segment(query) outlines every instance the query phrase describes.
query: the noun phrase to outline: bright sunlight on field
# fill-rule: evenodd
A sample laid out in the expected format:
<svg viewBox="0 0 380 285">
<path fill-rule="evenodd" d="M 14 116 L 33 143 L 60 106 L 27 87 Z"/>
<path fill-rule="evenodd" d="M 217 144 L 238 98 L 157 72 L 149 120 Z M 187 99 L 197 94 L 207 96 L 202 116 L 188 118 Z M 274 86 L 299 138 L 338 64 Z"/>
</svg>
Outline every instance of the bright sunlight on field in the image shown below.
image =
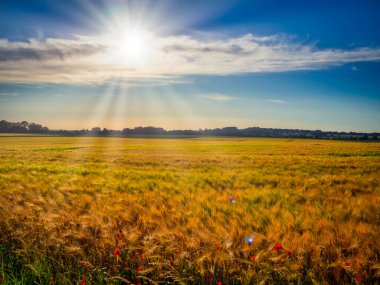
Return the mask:
<svg viewBox="0 0 380 285">
<path fill-rule="evenodd" d="M 379 283 L 380 227 L 380 144 L 315 140 L 194 138 L 184 139 L 147 139 L 1 136 L 0 142 L 0 284 L 47 284 L 161 284 L 245 284 L 262 281 L 269 283 Z"/>
</svg>

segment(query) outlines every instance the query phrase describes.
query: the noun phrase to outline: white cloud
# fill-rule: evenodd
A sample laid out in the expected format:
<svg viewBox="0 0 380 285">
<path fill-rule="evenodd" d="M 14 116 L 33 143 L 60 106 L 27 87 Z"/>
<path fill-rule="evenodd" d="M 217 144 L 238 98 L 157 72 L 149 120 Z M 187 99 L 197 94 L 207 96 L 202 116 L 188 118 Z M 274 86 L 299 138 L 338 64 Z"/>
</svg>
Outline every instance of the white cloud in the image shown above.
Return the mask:
<svg viewBox="0 0 380 285">
<path fill-rule="evenodd" d="M 121 55 L 116 52 L 111 40 L 106 36 L 80 36 L 70 39 L 55 39 L 49 38 L 43 41 L 32 39 L 26 42 L 12 42 L 5 39 L 0 39 L 0 82 L 15 83 L 64 83 L 101 84 L 109 81 L 133 79 L 132 85 L 152 85 L 151 79 L 170 84 L 169 78 L 176 78 L 175 82 L 181 82 L 180 76 L 199 74 L 222 75 L 244 73 L 275 72 L 282 72 L 298 70 L 317 70 L 357 62 L 380 61 L 380 48 L 370 48 L 366 47 L 347 50 L 339 49 L 320 49 L 316 46 L 306 44 L 296 41 L 295 37 L 286 35 L 256 36 L 248 34 L 240 37 L 229 38 L 213 35 L 201 39 L 185 35 L 162 37 L 152 37 L 152 50 L 148 60 L 143 63 L 129 63 L 124 61 Z M 165 78 L 163 82 L 160 78 Z"/>
<path fill-rule="evenodd" d="M 203 100 L 207 100 L 214 101 L 223 102 L 227 101 L 236 100 L 236 98 L 234 97 L 219 93 L 211 93 L 209 94 L 201 94 L 194 96 L 196 97 Z"/>
</svg>

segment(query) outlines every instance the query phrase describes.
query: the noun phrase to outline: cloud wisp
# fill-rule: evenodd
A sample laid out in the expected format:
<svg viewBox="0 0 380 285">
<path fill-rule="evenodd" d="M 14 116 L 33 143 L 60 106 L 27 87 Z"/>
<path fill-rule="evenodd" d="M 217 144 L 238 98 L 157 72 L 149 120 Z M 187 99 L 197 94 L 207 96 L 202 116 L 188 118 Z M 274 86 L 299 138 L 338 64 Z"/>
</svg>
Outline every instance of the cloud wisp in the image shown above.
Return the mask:
<svg viewBox="0 0 380 285">
<path fill-rule="evenodd" d="M 227 95 L 219 93 L 211 93 L 209 94 L 201 94 L 194 96 L 197 98 L 201 100 L 206 100 L 210 101 L 223 102 L 234 100 L 238 99 L 237 98 Z"/>
<path fill-rule="evenodd" d="M 20 93 L 12 92 L 2 92 L 1 91 L 0 96 L 13 97 L 20 95 L 18 94 Z"/>
<path fill-rule="evenodd" d="M 290 101 L 286 101 L 281 99 L 270 99 L 265 101 L 267 101 L 267 102 L 279 104 L 288 104 L 289 102 Z"/>
<path fill-rule="evenodd" d="M 127 80 L 132 77 L 134 83 L 143 85 L 151 78 L 176 78 L 187 75 L 222 75 L 248 73 L 273 72 L 281 72 L 301 70 L 317 70 L 357 62 L 380 61 L 380 48 L 372 48 L 366 47 L 347 50 L 339 49 L 320 49 L 316 46 L 297 41 L 294 37 L 285 35 L 261 36 L 247 34 L 239 37 L 222 37 L 210 34 L 208 38 L 199 38 L 183 35 L 160 37 L 151 35 L 151 39 L 154 43 L 149 60 L 141 64 L 125 62 L 115 50 L 107 36 L 79 36 L 69 39 L 57 39 L 49 38 L 42 41 L 31 39 L 25 42 L 12 42 L 5 39 L 0 39 L 0 82 L 13 83 L 33 83 L 37 84 L 46 83 L 100 84 L 110 81 L 120 79 Z"/>
</svg>

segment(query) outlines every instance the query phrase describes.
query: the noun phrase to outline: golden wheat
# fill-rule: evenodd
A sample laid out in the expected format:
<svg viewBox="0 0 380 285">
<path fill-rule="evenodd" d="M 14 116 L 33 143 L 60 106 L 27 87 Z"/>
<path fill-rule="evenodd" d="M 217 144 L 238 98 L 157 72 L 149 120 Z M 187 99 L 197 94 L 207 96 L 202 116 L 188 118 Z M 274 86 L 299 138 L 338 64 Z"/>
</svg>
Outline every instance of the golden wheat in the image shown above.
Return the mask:
<svg viewBox="0 0 380 285">
<path fill-rule="evenodd" d="M 30 270 L 37 274 L 39 267 L 49 266 L 49 279 L 60 284 L 75 284 L 80 279 L 95 283 L 124 282 L 154 283 L 159 282 L 246 284 L 253 281 L 293 283 L 379 282 L 380 214 L 380 144 L 315 140 L 199 138 L 189 139 L 134 139 L 112 138 L 38 137 L 0 137 L 0 241 L 3 249 L 2 254 L 13 254 L 23 272 Z M 12 272 L 2 269 L 3 281 L 8 282 Z M 9 261 L 2 257 L 3 268 L 12 268 L 4 264 Z M 274 245 L 279 243 L 282 248 L 274 250 Z"/>
</svg>

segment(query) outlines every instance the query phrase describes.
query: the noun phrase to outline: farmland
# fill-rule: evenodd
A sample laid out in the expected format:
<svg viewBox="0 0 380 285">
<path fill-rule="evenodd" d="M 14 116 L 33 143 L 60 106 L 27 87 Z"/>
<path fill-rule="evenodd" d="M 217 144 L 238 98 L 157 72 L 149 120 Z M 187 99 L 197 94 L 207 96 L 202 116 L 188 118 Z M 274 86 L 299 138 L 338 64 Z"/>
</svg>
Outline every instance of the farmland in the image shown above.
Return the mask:
<svg viewBox="0 0 380 285">
<path fill-rule="evenodd" d="M 230 138 L 144 139 L 134 138 L 0 136 L 0 284 L 81 284 L 174 284 L 248 284 L 252 282 L 308 284 L 341 283 L 377 283 L 380 279 L 380 143 L 343 142 L 320 140 L 260 139 Z"/>
</svg>

